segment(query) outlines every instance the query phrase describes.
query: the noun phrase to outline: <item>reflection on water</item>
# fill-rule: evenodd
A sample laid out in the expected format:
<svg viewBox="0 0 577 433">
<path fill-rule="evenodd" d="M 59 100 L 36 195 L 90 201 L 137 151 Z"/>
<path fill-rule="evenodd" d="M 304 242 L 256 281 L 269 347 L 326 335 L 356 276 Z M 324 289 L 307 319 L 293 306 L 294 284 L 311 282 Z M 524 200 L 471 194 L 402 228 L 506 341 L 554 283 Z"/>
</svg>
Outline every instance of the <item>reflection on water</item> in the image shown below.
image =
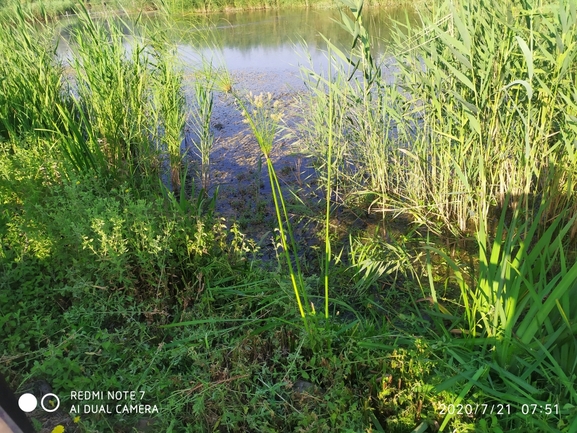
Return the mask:
<svg viewBox="0 0 577 433">
<path fill-rule="evenodd" d="M 349 33 L 339 24 L 340 18 L 339 11 L 334 9 L 328 10 L 299 9 L 295 10 L 271 10 L 223 13 L 206 16 L 196 16 L 189 19 L 175 22 L 171 32 L 172 38 L 178 43 L 181 53 L 186 57 L 192 57 L 194 52 L 200 52 L 204 57 L 211 58 L 215 51 L 213 46 L 219 46 L 221 54 L 229 70 L 245 69 L 294 70 L 300 64 L 309 64 L 308 55 L 315 65 L 323 65 L 327 62 L 325 58 L 326 44 L 321 34 L 341 48 L 349 47 L 352 39 Z M 406 22 L 408 18 L 412 23 L 416 22 L 416 14 L 412 10 L 404 8 L 381 8 L 366 10 L 364 22 L 374 40 L 373 47 L 375 55 L 386 52 L 387 43 L 394 21 Z"/>
<path fill-rule="evenodd" d="M 346 49 L 351 45 L 352 37 L 340 24 L 340 14 L 338 10 L 293 9 L 295 10 L 268 10 L 222 13 L 206 15 L 195 15 L 167 22 L 162 29 L 171 41 L 177 44 L 182 59 L 189 64 L 197 63 L 200 56 L 219 64 L 223 60 L 230 71 L 243 70 L 296 71 L 299 65 L 310 65 L 309 56 L 314 65 L 323 68 L 326 64 L 326 44 L 323 35 L 337 46 Z M 412 9 L 402 8 L 372 8 L 364 12 L 364 23 L 373 39 L 373 49 L 375 56 L 385 53 L 394 21 L 417 23 L 417 15 Z M 60 58 L 68 59 L 70 49 L 66 42 L 79 24 L 75 19 L 61 21 L 60 34 L 63 40 L 59 48 Z M 138 26 L 134 27 L 126 17 L 121 24 L 127 35 L 126 46 L 129 51 L 131 35 L 138 32 Z M 151 15 L 143 19 L 147 21 L 158 21 L 157 17 Z"/>
</svg>

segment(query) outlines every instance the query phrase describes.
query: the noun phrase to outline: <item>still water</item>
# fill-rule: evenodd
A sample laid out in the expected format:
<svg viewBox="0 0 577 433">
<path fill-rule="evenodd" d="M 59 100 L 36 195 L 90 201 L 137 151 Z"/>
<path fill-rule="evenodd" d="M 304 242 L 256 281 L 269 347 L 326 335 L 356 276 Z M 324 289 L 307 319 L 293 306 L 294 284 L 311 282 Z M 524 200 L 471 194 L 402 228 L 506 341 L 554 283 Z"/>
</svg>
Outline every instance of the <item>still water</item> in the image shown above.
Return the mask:
<svg viewBox="0 0 577 433">
<path fill-rule="evenodd" d="M 336 9 L 309 9 L 299 8 L 284 10 L 262 10 L 218 13 L 206 15 L 197 15 L 184 12 L 175 14 L 173 20 L 166 23 L 163 29 L 171 42 L 177 45 L 180 56 L 185 63 L 197 64 L 201 57 L 221 66 L 226 66 L 229 71 L 248 70 L 263 72 L 298 71 L 299 65 L 314 66 L 315 70 L 326 67 L 327 62 L 326 57 L 327 46 L 325 38 L 347 52 L 353 37 L 340 25 L 340 12 Z M 416 12 L 410 8 L 369 8 L 363 14 L 363 23 L 367 28 L 371 36 L 373 53 L 377 58 L 386 54 L 394 22 L 406 23 L 408 21 L 414 26 L 418 20 Z M 62 58 L 67 59 L 70 55 L 70 48 L 67 42 L 72 31 L 79 24 L 76 19 L 61 21 L 60 32 L 61 40 L 59 51 Z M 126 48 L 130 50 L 130 40 L 134 30 L 126 27 Z M 156 20 L 155 14 L 150 14 L 145 20 Z M 129 18 L 122 23 L 132 26 Z"/>
<path fill-rule="evenodd" d="M 175 22 L 171 34 L 174 41 L 178 43 L 181 55 L 185 58 L 195 58 L 199 51 L 206 58 L 224 62 L 229 70 L 294 71 L 301 65 L 321 67 L 326 64 L 326 43 L 322 35 L 341 48 L 349 47 L 353 37 L 339 24 L 340 15 L 338 10 L 292 9 L 294 10 L 269 10 L 223 13 L 206 16 L 192 16 Z M 414 11 L 406 8 L 381 8 L 367 10 L 363 19 L 373 40 L 374 55 L 381 55 L 386 52 L 388 40 L 394 21 L 406 22 L 407 19 L 414 23 L 417 17 Z"/>
<path fill-rule="evenodd" d="M 307 90 L 304 84 L 300 66 L 311 68 L 320 73 L 326 72 L 327 66 L 325 38 L 346 51 L 352 42 L 352 36 L 339 25 L 340 15 L 338 10 L 293 9 L 232 12 L 204 16 L 180 14 L 180 18 L 165 23 L 162 30 L 167 39 L 178 46 L 178 53 L 185 66 L 184 87 L 188 102 L 193 100 L 191 94 L 201 58 L 217 67 L 226 66 L 231 75 L 235 90 L 240 94 L 250 91 L 254 93 L 269 92 L 281 105 L 284 126 L 291 128 L 300 122 L 304 112 L 300 101 Z M 210 194 L 219 188 L 218 211 L 232 221 L 245 219 L 258 213 L 255 203 L 264 201 L 253 195 L 270 197 L 270 186 L 262 171 L 262 161 L 259 149 L 250 130 L 245 123 L 230 94 L 216 91 L 210 125 L 215 140 L 210 155 Z M 297 187 L 304 191 L 313 181 L 315 174 L 294 138 L 279 135 L 275 142 L 272 158 L 283 184 Z M 394 21 L 417 23 L 417 14 L 410 9 L 366 9 L 363 21 L 373 39 L 372 44 L 373 56 L 386 60 Z M 200 159 L 194 145 L 196 138 L 188 125 L 182 147 L 183 154 L 189 155 L 192 163 Z M 63 40 L 61 57 L 65 58 L 72 53 L 65 43 L 78 21 L 63 22 L 60 33 Z M 255 239 L 261 239 L 268 229 L 263 219 L 259 225 L 251 219 L 251 225 L 242 229 Z M 125 47 L 130 52 L 132 34 L 138 34 L 138 28 L 129 29 L 127 23 Z M 161 20 L 153 14 L 145 20 Z M 392 62 L 384 61 L 384 69 Z M 270 209 L 265 214 L 274 215 Z M 190 111 L 195 109 L 192 101 Z"/>
<path fill-rule="evenodd" d="M 225 63 L 229 71 L 244 70 L 269 71 L 297 71 L 300 65 L 311 66 L 311 61 L 315 68 L 326 66 L 326 43 L 322 35 L 339 47 L 347 49 L 352 41 L 352 37 L 340 24 L 340 15 L 338 10 L 294 9 L 290 10 L 266 10 L 222 13 L 205 16 L 191 16 L 174 21 L 169 32 L 171 39 L 178 44 L 183 61 L 197 59 L 199 54 L 216 63 Z M 404 22 L 408 20 L 414 24 L 418 19 L 413 9 L 399 8 L 376 8 L 367 10 L 364 15 L 364 23 L 373 39 L 373 54 L 379 56 L 385 53 L 394 21 Z"/>
</svg>

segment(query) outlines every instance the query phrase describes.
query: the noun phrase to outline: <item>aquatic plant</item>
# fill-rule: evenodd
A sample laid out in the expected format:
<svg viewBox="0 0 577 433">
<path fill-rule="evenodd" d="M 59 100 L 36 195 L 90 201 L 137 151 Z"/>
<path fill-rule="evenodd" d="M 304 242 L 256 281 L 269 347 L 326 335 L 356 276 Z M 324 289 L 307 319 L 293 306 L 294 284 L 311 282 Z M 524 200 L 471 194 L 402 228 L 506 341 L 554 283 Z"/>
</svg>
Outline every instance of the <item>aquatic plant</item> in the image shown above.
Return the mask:
<svg viewBox="0 0 577 433">
<path fill-rule="evenodd" d="M 339 106 L 346 113 L 335 130 L 341 149 L 334 163 L 334 177 L 340 179 L 341 196 L 352 206 L 362 205 L 370 212 L 396 215 L 403 214 L 437 232 L 446 231 L 461 234 L 485 224 L 498 213 L 507 194 L 528 199 L 524 204 L 515 198 L 509 201 L 509 207 L 522 206 L 530 219 L 543 195 L 550 207 L 543 216 L 553 219 L 567 203 L 575 204 L 574 190 L 575 154 L 572 144 L 577 137 L 574 122 L 577 106 L 573 89 L 577 49 L 574 44 L 577 13 L 570 1 L 536 8 L 525 2 L 519 11 L 507 3 L 485 0 L 466 2 L 454 7 L 445 2 L 434 9 L 435 16 L 423 14 L 423 29 L 414 29 L 408 22 L 394 33 L 395 44 L 380 64 L 370 57 L 370 38 L 363 36 L 363 23 L 355 16 L 343 19 L 343 25 L 352 35 L 354 42 L 350 54 L 332 46 L 333 53 L 340 61 L 340 85 L 333 85 Z M 317 93 L 317 100 L 306 119 L 305 133 L 312 149 L 326 169 L 323 125 L 328 115 L 326 97 Z M 312 88 L 318 79 L 313 73 L 311 81 Z M 356 4 L 352 8 L 358 12 L 363 8 Z"/>
<path fill-rule="evenodd" d="M 459 285 L 461 306 L 451 312 L 438 296 L 432 267 L 429 262 L 430 296 L 439 338 L 447 340 L 458 334 L 463 336 L 448 353 L 457 363 L 467 363 L 467 371 L 437 386 L 439 392 L 449 389 L 458 377 L 467 379 L 467 385 L 454 399 L 456 405 L 475 387 L 487 395 L 500 401 L 542 403 L 544 390 L 566 401 L 576 401 L 570 383 L 576 373 L 573 355 L 577 349 L 574 328 L 575 310 L 568 300 L 576 296 L 577 270 L 566 258 L 567 239 L 575 224 L 573 182 L 576 131 L 573 126 L 575 63 L 565 59 L 577 57 L 576 45 L 567 42 L 574 37 L 577 9 L 566 1 L 546 8 L 533 8 L 525 3 L 523 13 L 492 1 L 470 2 L 435 10 L 440 16 L 428 17 L 426 29 L 409 41 L 398 31 L 395 81 L 387 82 L 371 54 L 371 43 L 360 17 L 362 2 L 346 2 L 353 18 L 343 14 L 343 25 L 352 35 L 353 45 L 347 53 L 328 41 L 338 75 L 326 77 L 307 69 L 315 99 L 302 131 L 320 162 L 318 166 L 326 184 L 336 183 L 350 206 L 364 206 L 369 212 L 412 215 L 413 221 L 439 233 L 450 231 L 457 236 L 469 230 L 476 232 L 479 250 L 479 272 L 471 277 L 441 250 L 430 248 L 451 266 L 453 276 L 443 283 L 446 291 L 454 281 Z M 333 159 L 326 143 L 328 122 L 333 126 L 339 149 Z M 379 268 L 366 268 L 368 275 L 384 274 L 385 263 Z M 500 375 L 505 385 L 500 386 L 491 381 L 491 374 Z M 333 97 L 343 116 L 331 111 Z M 501 215 L 498 224 L 490 224 L 495 213 Z M 563 390 L 557 389 L 557 379 L 566 385 Z M 448 415 L 442 425 L 443 429 L 452 418 Z M 505 38 L 498 29 L 506 29 Z"/>
<path fill-rule="evenodd" d="M 213 97 L 212 84 L 208 81 L 202 82 L 199 80 L 194 83 L 196 105 L 196 109 L 193 113 L 193 121 L 196 138 L 194 145 L 199 152 L 201 163 L 200 176 L 202 189 L 207 193 L 210 183 L 210 155 L 214 142 L 214 136 L 211 130 L 211 120 L 213 104 Z"/>
<path fill-rule="evenodd" d="M 63 65 L 55 59 L 55 47 L 48 32 L 38 31 L 39 23 L 21 8 L 17 8 L 14 13 L 5 18 L 0 30 L 0 55 L 3 60 L 0 65 L 0 138 L 15 140 L 33 130 L 46 134 L 58 117 L 57 104 L 65 104 L 63 75 Z"/>
<path fill-rule="evenodd" d="M 156 140 L 161 143 L 160 152 L 168 152 L 172 187 L 174 192 L 178 192 L 181 186 L 183 154 L 181 148 L 184 138 L 184 130 L 186 122 L 186 103 L 183 91 L 182 72 L 177 67 L 176 54 L 174 48 L 164 40 L 155 41 L 154 60 L 153 109 L 156 114 L 156 122 L 155 126 L 159 132 Z"/>
<path fill-rule="evenodd" d="M 90 145 L 93 152 L 102 153 L 106 161 L 106 166 L 99 169 L 110 171 L 116 177 L 126 176 L 131 178 L 136 175 L 138 170 L 147 171 L 145 161 L 150 160 L 151 152 L 155 151 L 151 137 L 153 129 L 151 114 L 153 110 L 150 94 L 152 86 L 152 68 L 142 40 L 135 35 L 130 55 L 124 45 L 125 37 L 121 27 L 129 24 L 110 19 L 104 22 L 94 20 L 86 9 L 82 9 L 79 25 L 73 33 L 73 57 L 72 61 L 74 86 L 76 90 L 76 111 L 71 118 L 71 122 L 78 122 L 81 129 L 87 132 L 92 141 Z M 77 145 L 82 145 L 80 137 Z"/>
<path fill-rule="evenodd" d="M 300 314 L 307 332 L 310 332 L 308 314 L 305 310 L 306 305 L 308 309 L 308 300 L 302 272 L 300 266 L 298 250 L 280 183 L 276 174 L 271 157 L 275 137 L 281 116 L 277 109 L 277 102 L 272 103 L 272 93 L 255 95 L 250 92 L 247 99 L 233 92 L 236 101 L 257 142 L 266 163 L 278 225 L 280 241 L 297 303 Z M 311 312 L 314 315 L 314 305 Z"/>
<path fill-rule="evenodd" d="M 3 119 L 0 168 L 0 299 L 3 307 L 0 330 L 0 359 L 14 384 L 35 376 L 47 378 L 57 391 L 116 388 L 142 389 L 164 403 L 154 422 L 157 431 L 226 429 L 232 431 L 290 430 L 425 431 L 430 424 L 461 431 L 573 431 L 575 424 L 575 267 L 566 242 L 574 223 L 570 163 L 575 98 L 564 94 L 567 112 L 543 123 L 552 127 L 545 156 L 528 153 L 550 163 L 545 174 L 533 172 L 531 188 L 521 184 L 501 201 L 486 201 L 499 222 L 469 214 L 469 224 L 477 236 L 478 259 L 467 269 L 438 243 L 430 252 L 429 287 L 421 287 L 430 309 L 412 302 L 423 271 L 400 234 L 395 240 L 383 233 L 381 220 L 368 241 L 353 234 L 338 256 L 330 223 L 337 206 L 353 205 L 384 214 L 402 212 L 438 231 L 446 229 L 440 209 L 447 210 L 447 222 L 459 235 L 458 208 L 447 207 L 448 195 L 465 196 L 459 174 L 473 186 L 467 153 L 475 146 L 462 148 L 453 117 L 428 115 L 430 99 L 415 100 L 407 88 L 392 86 L 374 58 L 360 16 L 361 5 L 351 3 L 355 9 L 343 24 L 357 34 L 351 53 L 330 48 L 331 70 L 311 80 L 315 127 L 309 131 L 322 175 L 324 258 L 319 254 L 324 290 L 324 317 L 334 308 L 330 323 L 317 321 L 309 285 L 317 280 L 317 261 L 307 268 L 295 241 L 293 219 L 272 162 L 281 114 L 270 95 L 245 95 L 229 86 L 257 142 L 269 174 L 284 263 L 276 270 L 265 269 L 254 257 L 254 245 L 235 226 L 213 217 L 215 202 L 189 188 L 180 153 L 184 109 L 179 65 L 163 39 L 138 38 L 134 52 L 101 35 L 91 23 L 78 25 L 76 37 L 83 37 L 86 52 L 108 57 L 87 65 L 79 53 L 66 74 L 40 49 L 39 69 L 30 63 L 35 51 L 21 51 L 22 60 L 8 54 L 13 47 L 26 47 L 25 38 L 4 28 L 0 45 L 7 55 L 0 89 Z M 517 129 L 509 136 L 493 130 L 494 140 L 539 137 L 535 122 L 527 130 L 522 119 L 537 120 L 535 86 L 545 78 L 534 63 L 531 106 L 524 105 L 530 83 L 517 82 L 501 91 Z M 440 406 L 493 401 L 512 402 L 518 415 L 492 418 L 441 414 Z M 512 39 L 513 65 L 519 71 L 549 51 L 572 43 L 564 37 L 527 55 L 537 45 Z M 82 428 L 125 430 L 143 419 L 135 416 L 82 418 Z M 557 404 L 560 414 L 521 418 L 521 404 Z M 442 45 L 442 54 L 462 40 L 460 25 L 437 24 L 458 42 Z M 465 83 L 453 92 L 472 92 L 464 80 L 437 57 L 439 68 Z M 485 209 L 473 193 L 462 209 Z M 349 291 L 355 308 L 336 295 L 329 299 L 329 292 Z M 432 104 L 442 112 L 450 108 L 451 98 L 441 94 L 443 105 Z M 208 109 L 198 125 L 210 133 Z M 31 91 L 14 94 L 29 76 Z M 434 155 L 437 140 L 452 147 Z M 434 74 L 431 58 L 427 67 L 414 73 Z M 452 155 L 453 171 L 439 158 Z M 113 109 L 119 109 L 133 125 L 127 125 Z M 449 272 L 433 272 L 433 266 L 449 266 Z M 458 116 L 465 129 L 475 122 Z M 302 318 L 295 316 L 293 292 Z M 445 180 L 442 188 L 426 182 Z M 170 169 L 171 185 L 162 177 Z M 535 168 L 521 160 L 524 171 Z M 303 324 L 309 335 L 300 339 Z M 30 41 L 39 36 L 30 28 Z"/>
</svg>

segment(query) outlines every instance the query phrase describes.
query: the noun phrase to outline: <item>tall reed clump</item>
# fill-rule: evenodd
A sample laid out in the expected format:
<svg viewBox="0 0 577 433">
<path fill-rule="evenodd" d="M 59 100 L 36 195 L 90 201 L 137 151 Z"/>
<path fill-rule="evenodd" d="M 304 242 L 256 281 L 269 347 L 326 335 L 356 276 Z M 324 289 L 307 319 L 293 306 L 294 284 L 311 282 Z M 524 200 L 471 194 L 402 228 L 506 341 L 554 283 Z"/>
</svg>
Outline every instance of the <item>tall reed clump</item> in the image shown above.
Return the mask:
<svg viewBox="0 0 577 433">
<path fill-rule="evenodd" d="M 548 205 L 548 218 L 554 218 L 568 202 L 575 204 L 573 189 L 576 162 L 571 145 L 577 137 L 573 122 L 574 114 L 577 46 L 573 42 L 577 36 L 577 10 L 574 3 L 566 0 L 544 6 L 536 6 L 524 1 L 517 7 L 493 0 L 474 1 L 468 0 L 455 7 L 446 4 L 437 11 L 446 20 L 427 20 L 426 25 L 429 32 L 412 41 L 418 46 L 398 57 L 401 72 L 397 79 L 408 94 L 407 103 L 414 108 L 414 119 L 422 124 L 410 150 L 415 157 L 409 165 L 409 171 L 420 174 L 407 182 L 405 199 L 409 205 L 421 206 L 436 215 L 453 231 L 464 231 L 470 223 L 476 228 L 481 223 L 486 224 L 492 208 L 503 205 L 507 195 L 511 195 L 510 207 L 523 206 L 527 218 L 544 198 Z"/>
<path fill-rule="evenodd" d="M 46 134 L 46 130 L 51 129 L 58 116 L 57 104 L 65 104 L 63 94 L 63 67 L 55 58 L 56 47 L 53 43 L 50 32 L 44 31 L 42 26 L 31 16 L 25 13 L 21 8 L 17 8 L 14 14 L 6 15 L 0 30 L 0 55 L 2 59 L 0 65 L 0 137 L 15 139 L 27 133 Z"/>
<path fill-rule="evenodd" d="M 137 175 L 145 175 L 158 164 L 155 160 L 155 140 L 157 136 L 154 113 L 164 108 L 152 105 L 152 90 L 154 86 L 153 70 L 147 44 L 132 31 L 129 43 L 123 30 L 130 26 L 118 19 L 108 19 L 102 22 L 93 20 L 85 9 L 80 15 L 80 25 L 74 30 L 72 42 L 73 58 L 73 84 L 75 91 L 75 111 L 69 122 L 79 124 L 91 143 L 85 148 L 106 165 L 99 168 L 108 170 L 116 177 L 124 177 L 132 179 Z M 70 147 L 82 147 L 81 138 L 77 139 Z M 163 76 L 161 70 L 157 75 Z"/>
<path fill-rule="evenodd" d="M 315 96 L 304 103 L 308 108 L 300 130 L 309 149 L 319 162 L 319 174 L 325 185 L 332 181 L 335 196 L 342 204 L 354 206 L 365 206 L 370 213 L 391 211 L 399 213 L 403 212 L 397 201 L 384 200 L 385 197 L 401 197 L 403 193 L 403 178 L 408 175 L 405 162 L 407 145 L 411 140 L 412 132 L 407 135 L 407 130 L 396 127 L 408 110 L 399 87 L 390 85 L 391 77 L 390 69 L 379 64 L 372 51 L 372 40 L 363 24 L 363 1 L 347 1 L 340 2 L 348 8 L 341 11 L 341 26 L 351 34 L 352 41 L 349 50 L 344 50 L 327 40 L 330 56 L 329 60 L 333 71 L 330 77 L 326 78 L 309 68 L 302 68 L 307 77 L 306 81 Z M 332 125 L 335 146 L 330 152 L 333 161 L 329 161 L 328 132 L 326 125 Z M 330 97 L 334 102 L 334 113 L 328 110 Z M 329 181 L 328 167 L 333 167 Z"/>
<path fill-rule="evenodd" d="M 32 138 L 47 137 L 54 141 L 51 149 L 59 149 L 76 172 L 94 171 L 109 175 L 114 179 L 134 182 L 148 180 L 160 174 L 163 158 L 167 157 L 175 190 L 179 189 L 181 166 L 181 147 L 186 116 L 181 73 L 169 44 L 141 36 L 126 22 L 117 17 L 99 21 L 93 20 L 86 9 L 80 8 L 79 20 L 70 35 L 70 67 L 65 74 L 62 62 L 57 59 L 57 44 L 54 40 L 54 31 L 46 25 L 35 21 L 19 8 L 0 31 L 0 52 L 4 56 L 0 66 L 0 137 L 13 140 L 23 136 Z M 151 29 L 141 26 L 143 33 Z"/>
<path fill-rule="evenodd" d="M 182 87 L 182 72 L 176 68 L 176 56 L 167 43 L 155 43 L 154 60 L 153 103 L 155 116 L 154 116 L 156 127 L 160 129 L 160 133 L 156 141 L 160 145 L 162 154 L 167 151 L 170 168 L 170 175 L 173 191 L 178 192 L 181 186 L 182 168 L 182 155 L 181 148 L 184 138 L 184 130 L 186 119 L 185 100 Z"/>
<path fill-rule="evenodd" d="M 62 126 L 53 126 L 60 134 L 61 147 L 77 171 L 94 170 L 110 174 L 112 178 L 133 181 L 145 181 L 159 175 L 163 169 L 163 160 L 168 160 L 171 180 L 175 191 L 179 191 L 181 175 L 181 145 L 183 138 L 186 115 L 181 72 L 178 68 L 174 52 L 155 32 L 156 38 L 146 38 L 147 26 L 141 26 L 144 36 L 139 35 L 130 24 L 117 17 L 99 21 L 93 20 L 85 9 L 80 9 L 79 24 L 72 33 L 71 41 L 72 59 L 71 87 L 70 98 L 73 102 L 67 106 L 57 103 Z"/>
<path fill-rule="evenodd" d="M 196 138 L 194 145 L 199 154 L 201 163 L 200 174 L 201 187 L 206 194 L 210 185 L 210 156 L 214 142 L 214 135 L 211 130 L 211 121 L 213 105 L 213 98 L 212 83 L 208 80 L 205 82 L 196 81 L 194 86 L 195 90 L 195 95 L 196 109 L 193 113 L 193 122 Z"/>
<path fill-rule="evenodd" d="M 409 214 L 418 222 L 458 234 L 487 222 L 504 203 L 505 196 L 511 194 L 510 207 L 521 206 L 529 217 L 544 196 L 549 206 L 542 218 L 553 219 L 566 204 L 577 205 L 574 195 L 575 153 L 573 143 L 577 137 L 575 84 L 577 47 L 573 42 L 577 36 L 577 14 L 575 4 L 567 0 L 539 7 L 523 2 L 517 6 L 494 0 L 466 0 L 456 7 L 445 1 L 434 9 L 436 15 L 423 17 L 423 30 L 409 28 L 410 39 L 399 26 L 386 66 L 371 63 L 369 57 L 371 42 L 365 31 L 359 14 L 362 4 L 347 4 L 352 11 L 352 18 L 343 14 L 343 25 L 351 34 L 356 44 L 350 52 L 334 51 L 346 66 L 339 73 L 349 84 L 337 91 L 346 114 L 337 134 L 343 135 L 341 159 L 335 161 L 335 177 L 339 177 L 344 198 L 365 197 L 371 210 Z M 309 143 L 321 142 L 320 122 L 308 123 Z M 326 98 L 318 97 L 312 112 L 319 112 L 326 104 Z M 362 73 L 352 73 L 356 66 Z M 315 152 L 322 159 L 323 152 Z"/>
</svg>

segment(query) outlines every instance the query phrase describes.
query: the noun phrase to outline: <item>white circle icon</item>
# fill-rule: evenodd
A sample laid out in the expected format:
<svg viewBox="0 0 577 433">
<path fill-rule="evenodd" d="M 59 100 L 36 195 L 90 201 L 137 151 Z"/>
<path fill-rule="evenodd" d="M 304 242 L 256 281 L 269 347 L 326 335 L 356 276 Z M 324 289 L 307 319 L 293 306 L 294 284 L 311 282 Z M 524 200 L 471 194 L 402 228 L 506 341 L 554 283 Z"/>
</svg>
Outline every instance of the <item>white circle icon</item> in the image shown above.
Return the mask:
<svg viewBox="0 0 577 433">
<path fill-rule="evenodd" d="M 47 412 L 54 412 L 59 408 L 60 402 L 59 398 L 54 394 L 50 393 L 48 393 L 42 397 L 40 404 L 42 408 L 43 409 Z M 46 408 L 44 405 L 44 400 L 48 397 L 50 397 L 56 400 L 55 407 L 51 409 Z"/>
<path fill-rule="evenodd" d="M 37 399 L 33 394 L 29 393 L 26 393 L 21 395 L 18 401 L 19 406 L 22 411 L 27 413 L 31 412 L 35 410 L 37 406 Z"/>
</svg>

